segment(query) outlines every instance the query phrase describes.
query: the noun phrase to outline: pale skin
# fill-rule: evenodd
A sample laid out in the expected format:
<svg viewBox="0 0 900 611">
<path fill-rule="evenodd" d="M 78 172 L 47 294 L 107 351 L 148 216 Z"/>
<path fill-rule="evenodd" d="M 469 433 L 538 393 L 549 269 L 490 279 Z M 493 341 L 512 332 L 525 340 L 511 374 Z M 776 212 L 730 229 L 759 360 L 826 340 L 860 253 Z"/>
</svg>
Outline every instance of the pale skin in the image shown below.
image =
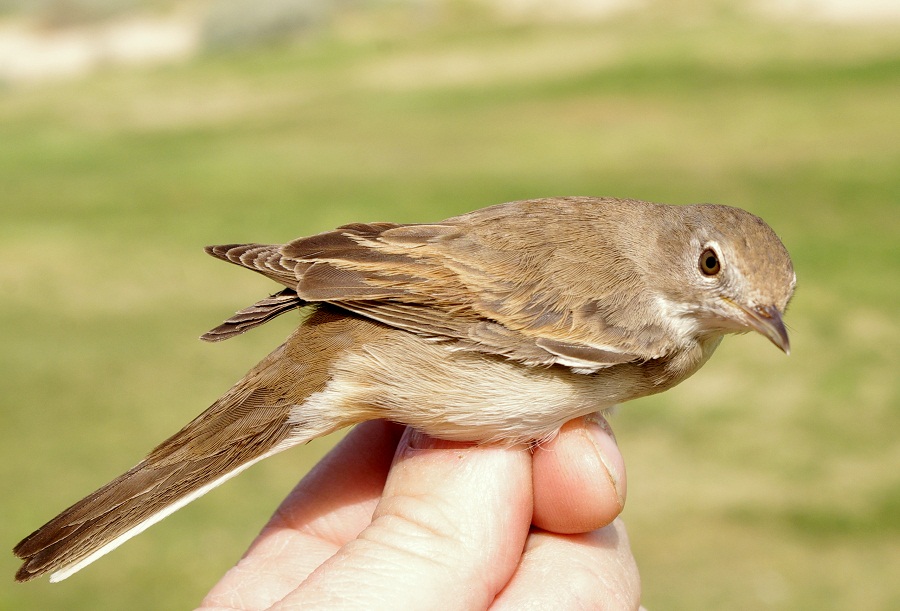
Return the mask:
<svg viewBox="0 0 900 611">
<path fill-rule="evenodd" d="M 254 610 L 295 608 L 312 609 L 569 609 L 639 609 L 640 580 L 622 520 L 616 519 L 624 505 L 626 486 L 624 462 L 605 419 L 593 415 L 568 422 L 555 439 L 532 450 L 522 445 L 509 448 L 440 441 L 384 421 L 371 421 L 357 426 L 289 495 L 238 564 L 227 572 L 205 598 L 200 609 Z"/>
</svg>

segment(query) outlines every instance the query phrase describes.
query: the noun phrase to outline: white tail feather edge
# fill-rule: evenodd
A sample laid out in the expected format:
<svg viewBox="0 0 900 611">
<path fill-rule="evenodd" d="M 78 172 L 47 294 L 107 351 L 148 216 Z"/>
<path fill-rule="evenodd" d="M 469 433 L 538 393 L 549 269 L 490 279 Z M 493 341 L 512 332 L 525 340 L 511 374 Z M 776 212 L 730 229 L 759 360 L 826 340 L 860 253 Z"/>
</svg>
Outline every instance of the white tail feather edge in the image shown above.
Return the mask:
<svg viewBox="0 0 900 611">
<path fill-rule="evenodd" d="M 235 476 L 254 464 L 295 444 L 297 440 L 288 438 L 289 443 L 283 442 L 268 452 L 239 466 L 231 471 L 212 481 L 150 516 L 143 521 L 83 558 L 50 574 L 49 581 L 53 583 L 62 581 L 121 545 L 125 542 L 216 487 Z"/>
</svg>

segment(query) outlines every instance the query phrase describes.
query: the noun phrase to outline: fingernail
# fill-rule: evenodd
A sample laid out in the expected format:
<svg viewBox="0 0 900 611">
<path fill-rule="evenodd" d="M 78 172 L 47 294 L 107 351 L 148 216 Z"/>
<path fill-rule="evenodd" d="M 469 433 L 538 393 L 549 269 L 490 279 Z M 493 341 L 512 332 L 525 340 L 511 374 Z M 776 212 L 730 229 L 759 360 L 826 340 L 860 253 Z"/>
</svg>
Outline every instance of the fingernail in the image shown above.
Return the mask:
<svg viewBox="0 0 900 611">
<path fill-rule="evenodd" d="M 401 448 L 412 450 L 435 449 L 460 449 L 470 447 L 477 444 L 466 442 L 449 441 L 433 437 L 425 433 L 409 427 L 400 445 Z"/>
<path fill-rule="evenodd" d="M 597 448 L 599 457 L 608 473 L 621 507 L 624 507 L 626 492 L 625 463 L 621 453 L 617 445 L 613 431 L 607 420 L 598 412 L 585 416 L 584 420 L 586 424 L 596 426 L 586 426 L 591 438 Z"/>
<path fill-rule="evenodd" d="M 411 449 L 425 449 L 434 447 L 435 439 L 424 433 L 410 427 L 407 431 L 406 440 L 406 446 Z"/>
</svg>

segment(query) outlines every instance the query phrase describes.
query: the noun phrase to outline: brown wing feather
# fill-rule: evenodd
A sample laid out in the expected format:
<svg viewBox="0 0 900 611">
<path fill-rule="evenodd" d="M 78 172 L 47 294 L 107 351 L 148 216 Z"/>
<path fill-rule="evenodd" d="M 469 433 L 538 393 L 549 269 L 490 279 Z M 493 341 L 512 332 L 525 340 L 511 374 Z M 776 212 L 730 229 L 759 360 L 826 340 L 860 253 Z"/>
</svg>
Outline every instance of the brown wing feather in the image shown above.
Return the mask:
<svg viewBox="0 0 900 611">
<path fill-rule="evenodd" d="M 234 244 L 207 246 L 204 250 L 209 254 L 220 259 L 257 272 L 289 288 L 294 288 L 297 281 L 297 262 L 285 258 L 281 253 L 279 245 L 252 244 Z"/>
<path fill-rule="evenodd" d="M 294 289 L 300 301 L 326 301 L 389 325 L 457 343 L 462 347 L 506 356 L 530 364 L 562 364 L 589 370 L 630 361 L 658 358 L 672 350 L 666 329 L 643 321 L 639 333 L 622 313 L 654 297 L 642 284 L 643 275 L 619 249 L 626 239 L 588 242 L 571 231 L 552 232 L 555 241 L 547 242 L 548 225 L 563 217 L 569 228 L 612 220 L 608 227 L 596 226 L 587 235 L 594 237 L 616 229 L 615 214 L 591 215 L 592 206 L 613 206 L 629 215 L 631 203 L 617 200 L 586 200 L 582 197 L 507 203 L 428 225 L 403 225 L 388 223 L 354 224 L 278 246 L 255 245 L 216 247 L 210 253 L 260 272 Z M 605 264 L 585 274 L 584 259 L 594 257 Z"/>
<path fill-rule="evenodd" d="M 283 289 L 282 291 L 259 301 L 239 311 L 218 326 L 200 336 L 202 340 L 212 342 L 222 341 L 243 333 L 251 329 L 267 322 L 288 311 L 302 307 L 306 304 L 297 297 L 296 292 L 292 289 Z"/>
<path fill-rule="evenodd" d="M 502 355 L 530 364 L 546 365 L 561 363 L 585 370 L 648 358 L 654 355 L 612 341 L 629 334 L 610 325 L 605 334 L 573 336 L 583 318 L 598 316 L 603 304 L 574 299 L 571 291 L 546 276 L 544 261 L 558 254 L 550 252 L 555 245 L 543 245 L 544 260 L 527 254 L 535 249 L 513 241 L 497 244 L 450 224 L 435 225 L 406 225 L 368 231 L 357 230 L 351 235 L 340 236 L 341 248 L 323 252 L 303 239 L 292 242 L 282 251 L 310 265 L 297 283 L 298 296 L 310 300 L 326 300 L 383 323 L 421 333 L 457 340 L 464 347 Z M 601 318 L 593 323 L 594 330 L 605 326 Z"/>
</svg>

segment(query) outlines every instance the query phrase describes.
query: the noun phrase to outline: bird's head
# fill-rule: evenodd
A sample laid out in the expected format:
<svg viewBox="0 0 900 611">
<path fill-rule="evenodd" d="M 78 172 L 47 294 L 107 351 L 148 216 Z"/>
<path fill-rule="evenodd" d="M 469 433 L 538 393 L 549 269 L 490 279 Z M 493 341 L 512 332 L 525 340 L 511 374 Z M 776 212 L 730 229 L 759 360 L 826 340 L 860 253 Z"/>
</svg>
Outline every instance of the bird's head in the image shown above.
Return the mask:
<svg viewBox="0 0 900 611">
<path fill-rule="evenodd" d="M 667 275 L 671 280 L 664 283 L 663 296 L 684 321 L 692 325 L 697 334 L 718 334 L 753 331 L 759 332 L 787 354 L 790 350 L 788 334 L 782 319 L 795 288 L 796 278 L 790 256 L 781 241 L 771 228 L 761 219 L 741 209 L 717 205 L 702 204 L 677 208 L 678 218 L 670 219 L 669 230 L 658 239 L 656 251 L 665 264 L 676 267 L 680 273 Z"/>
</svg>

